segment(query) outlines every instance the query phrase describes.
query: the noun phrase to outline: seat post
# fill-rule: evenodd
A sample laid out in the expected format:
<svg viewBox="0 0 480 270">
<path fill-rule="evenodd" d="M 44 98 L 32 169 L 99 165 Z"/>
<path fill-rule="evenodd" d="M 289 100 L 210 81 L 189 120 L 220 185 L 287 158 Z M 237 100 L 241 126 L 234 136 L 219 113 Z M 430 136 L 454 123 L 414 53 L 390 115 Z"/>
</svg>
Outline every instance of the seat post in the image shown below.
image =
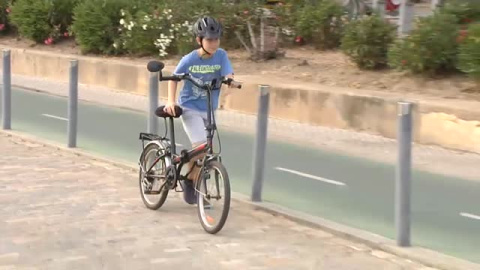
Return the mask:
<svg viewBox="0 0 480 270">
<path fill-rule="evenodd" d="M 175 139 L 174 122 L 173 117 L 169 117 L 169 121 L 170 137 L 171 144 L 172 154 L 176 154 L 176 146 Z"/>
</svg>

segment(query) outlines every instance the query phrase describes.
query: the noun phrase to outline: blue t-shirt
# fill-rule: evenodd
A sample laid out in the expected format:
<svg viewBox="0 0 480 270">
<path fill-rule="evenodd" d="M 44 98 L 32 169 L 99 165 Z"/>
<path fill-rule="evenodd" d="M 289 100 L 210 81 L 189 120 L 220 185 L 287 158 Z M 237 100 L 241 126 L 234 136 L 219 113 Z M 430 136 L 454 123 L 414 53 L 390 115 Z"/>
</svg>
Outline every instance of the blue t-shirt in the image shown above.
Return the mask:
<svg viewBox="0 0 480 270">
<path fill-rule="evenodd" d="M 174 74 L 187 73 L 200 80 L 204 83 L 211 83 L 212 79 L 217 79 L 217 85 L 220 86 L 220 81 L 221 77 L 234 73 L 232 67 L 225 50 L 219 48 L 212 57 L 206 59 L 202 59 L 195 50 L 183 57 L 175 69 Z M 207 96 L 206 90 L 200 89 L 192 84 L 190 81 L 184 80 L 184 84 L 179 96 L 179 105 L 192 109 L 206 112 L 208 107 Z M 212 105 L 212 109 L 215 110 L 218 106 L 219 94 L 219 90 L 211 91 Z"/>
</svg>

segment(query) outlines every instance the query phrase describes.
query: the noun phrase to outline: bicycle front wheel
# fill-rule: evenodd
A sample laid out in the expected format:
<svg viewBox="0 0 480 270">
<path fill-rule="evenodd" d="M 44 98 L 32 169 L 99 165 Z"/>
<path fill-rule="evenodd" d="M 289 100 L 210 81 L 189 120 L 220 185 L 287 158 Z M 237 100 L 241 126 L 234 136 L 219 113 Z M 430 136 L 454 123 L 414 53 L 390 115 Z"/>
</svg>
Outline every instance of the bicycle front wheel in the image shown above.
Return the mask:
<svg viewBox="0 0 480 270">
<path fill-rule="evenodd" d="M 223 164 L 217 161 L 209 161 L 203 169 L 198 181 L 200 181 L 197 185 L 197 205 L 198 215 L 201 224 L 205 231 L 212 234 L 215 234 L 221 230 L 225 224 L 229 213 L 230 208 L 231 192 L 228 174 Z"/>
</svg>

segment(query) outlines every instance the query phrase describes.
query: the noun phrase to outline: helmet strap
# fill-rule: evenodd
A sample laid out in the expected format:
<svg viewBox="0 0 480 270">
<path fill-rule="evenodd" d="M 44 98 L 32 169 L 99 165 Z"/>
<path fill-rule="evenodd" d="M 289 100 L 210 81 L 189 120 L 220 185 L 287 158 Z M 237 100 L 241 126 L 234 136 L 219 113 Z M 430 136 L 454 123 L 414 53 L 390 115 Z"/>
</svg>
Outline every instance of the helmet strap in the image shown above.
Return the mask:
<svg viewBox="0 0 480 270">
<path fill-rule="evenodd" d="M 200 44 L 203 51 L 204 52 L 206 53 L 204 54 L 211 55 L 211 53 L 206 50 L 203 46 L 203 37 L 200 37 Z"/>
</svg>

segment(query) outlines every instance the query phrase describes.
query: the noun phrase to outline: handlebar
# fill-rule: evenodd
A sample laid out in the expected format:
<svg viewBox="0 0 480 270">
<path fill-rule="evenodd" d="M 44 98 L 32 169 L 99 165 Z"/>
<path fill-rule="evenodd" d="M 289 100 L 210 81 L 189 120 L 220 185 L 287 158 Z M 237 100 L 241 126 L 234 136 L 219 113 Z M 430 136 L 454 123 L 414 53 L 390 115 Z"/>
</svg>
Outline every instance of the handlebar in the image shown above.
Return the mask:
<svg viewBox="0 0 480 270">
<path fill-rule="evenodd" d="M 147 69 L 151 72 L 160 72 L 159 81 L 176 81 L 187 80 L 196 86 L 202 89 L 206 90 L 210 90 L 215 87 L 217 83 L 217 79 L 214 79 L 210 85 L 204 84 L 203 85 L 199 83 L 188 73 L 181 74 L 169 76 L 162 76 L 162 70 L 164 66 L 163 62 L 155 61 L 150 61 L 147 66 Z M 239 89 L 242 87 L 241 83 L 234 80 L 230 78 L 224 79 L 223 77 L 221 83 L 229 85 Z"/>
</svg>

